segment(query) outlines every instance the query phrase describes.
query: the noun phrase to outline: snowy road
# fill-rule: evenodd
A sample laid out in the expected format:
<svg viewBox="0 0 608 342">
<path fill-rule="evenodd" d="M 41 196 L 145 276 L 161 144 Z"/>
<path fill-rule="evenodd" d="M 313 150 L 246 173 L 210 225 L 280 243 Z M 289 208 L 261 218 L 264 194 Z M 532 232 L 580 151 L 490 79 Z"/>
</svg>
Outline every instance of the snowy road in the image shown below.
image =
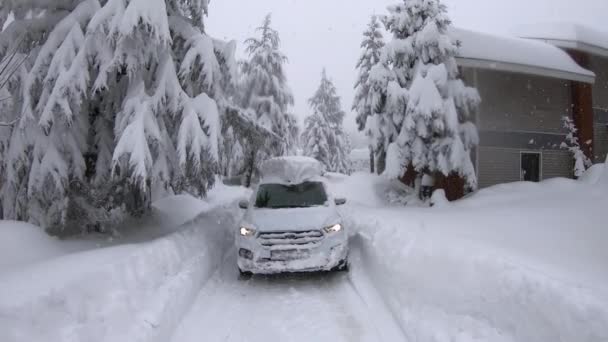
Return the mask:
<svg viewBox="0 0 608 342">
<path fill-rule="evenodd" d="M 201 291 L 190 312 L 182 322 L 173 339 L 173 342 L 206 341 L 397 341 L 404 340 L 403 334 L 369 281 L 359 269 L 358 252 L 354 250 L 352 273 L 342 273 L 302 275 L 287 275 L 267 277 L 255 277 L 246 280 L 239 278 L 236 268 L 235 252 L 231 249 L 220 268 Z"/>
<path fill-rule="evenodd" d="M 384 205 L 376 194 L 382 187 L 360 176 L 333 178 L 336 193 L 349 198 L 350 203 L 344 207 L 345 225 L 351 230 L 350 273 L 288 275 L 240 279 L 236 266 L 233 233 L 242 212 L 237 208 L 238 199 L 249 195 L 241 189 L 211 205 L 194 204 L 188 212 L 181 198 L 163 204 L 164 212 L 184 218 L 202 212 L 165 236 L 146 241 L 61 256 L 22 268 L 17 272 L 0 275 L 0 341 L 182 342 L 195 341 L 476 341 L 511 342 L 515 341 L 608 342 L 608 285 L 605 215 L 608 199 L 592 179 L 585 182 L 562 180 L 538 184 L 513 184 L 480 191 L 475 197 L 439 208 L 407 208 Z M 563 203 L 578 203 L 574 210 L 584 219 L 563 210 Z M 183 222 L 160 220 L 169 226 Z"/>
</svg>

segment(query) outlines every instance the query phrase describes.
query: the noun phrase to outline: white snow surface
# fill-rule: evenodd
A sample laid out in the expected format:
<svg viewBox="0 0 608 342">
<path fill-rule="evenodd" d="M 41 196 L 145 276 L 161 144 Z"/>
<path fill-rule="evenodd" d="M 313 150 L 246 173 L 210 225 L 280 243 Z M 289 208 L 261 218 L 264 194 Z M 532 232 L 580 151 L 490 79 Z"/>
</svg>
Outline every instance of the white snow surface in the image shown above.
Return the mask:
<svg viewBox="0 0 608 342">
<path fill-rule="evenodd" d="M 166 341 L 174 329 L 181 314 L 206 280 L 217 268 L 231 236 L 224 227 L 235 226 L 234 213 L 236 209 L 235 201 L 249 193 L 241 188 L 227 189 L 223 187 L 223 192 L 203 202 L 182 196 L 157 202 L 156 209 L 171 215 L 160 215 L 160 220 L 165 224 L 180 223 L 180 229 L 165 228 L 165 235 L 145 242 L 126 244 L 71 254 L 31 264 L 25 267 L 0 275 L 0 341 Z M 21 248 L 28 248 L 34 240 L 31 236 L 21 242 Z M 147 234 L 154 237 L 161 233 L 153 228 Z M 39 243 L 49 249 L 53 246 L 47 241 Z M 145 238 L 129 236 L 124 241 Z M 136 229 L 145 230 L 147 226 L 143 224 Z M 195 208 L 197 217 L 191 218 Z M 4 225 L 16 225 L 7 221 Z"/>
<path fill-rule="evenodd" d="M 41 228 L 27 223 L 11 221 L 0 221 L 0 276 L 10 271 L 39 261 L 57 257 L 77 251 L 93 248 L 94 244 L 80 241 L 61 241 L 55 238 L 49 237 Z"/>
<path fill-rule="evenodd" d="M 384 195 L 394 185 L 385 178 L 357 172 L 351 176 L 329 173 L 325 175 L 335 197 L 348 197 L 348 205 L 340 207 L 351 235 L 350 273 L 241 277 L 236 268 L 236 251 L 231 237 L 240 214 L 235 204 L 205 210 L 200 216 L 172 234 L 152 241 L 66 256 L 7 277 L 0 276 L 0 341 L 415 341 L 608 341 L 608 257 L 605 209 L 608 205 L 608 167 L 598 164 L 579 180 L 555 179 L 539 183 L 512 183 L 485 189 L 461 201 L 428 208 L 413 208 L 387 204 Z M 235 197 L 248 195 L 243 189 L 233 188 Z"/>
<path fill-rule="evenodd" d="M 521 37 L 527 38 L 564 41 L 582 43 L 608 50 L 608 31 L 603 32 L 581 24 L 570 22 L 541 22 L 521 26 L 514 29 L 514 33 Z"/>
<path fill-rule="evenodd" d="M 594 73 L 581 67 L 565 52 L 559 48 L 544 42 L 528 39 L 504 36 L 478 32 L 454 27 L 451 33 L 453 37 L 459 40 L 462 44 L 459 50 L 459 57 L 461 58 L 513 64 L 530 67 L 538 69 L 546 69 L 576 74 L 591 77 L 595 77 Z"/>
</svg>

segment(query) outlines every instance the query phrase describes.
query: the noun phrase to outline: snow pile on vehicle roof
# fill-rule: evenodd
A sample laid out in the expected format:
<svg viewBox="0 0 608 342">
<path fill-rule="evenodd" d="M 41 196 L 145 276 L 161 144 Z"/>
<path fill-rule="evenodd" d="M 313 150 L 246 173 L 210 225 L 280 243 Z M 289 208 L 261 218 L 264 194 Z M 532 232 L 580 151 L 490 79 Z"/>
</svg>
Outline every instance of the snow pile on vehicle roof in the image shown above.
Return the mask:
<svg viewBox="0 0 608 342">
<path fill-rule="evenodd" d="M 323 164 L 313 158 L 298 156 L 291 156 L 287 157 L 279 157 L 270 159 L 264 162 L 261 167 L 262 179 L 262 183 L 280 183 L 297 184 L 321 176 L 325 171 Z"/>
</svg>

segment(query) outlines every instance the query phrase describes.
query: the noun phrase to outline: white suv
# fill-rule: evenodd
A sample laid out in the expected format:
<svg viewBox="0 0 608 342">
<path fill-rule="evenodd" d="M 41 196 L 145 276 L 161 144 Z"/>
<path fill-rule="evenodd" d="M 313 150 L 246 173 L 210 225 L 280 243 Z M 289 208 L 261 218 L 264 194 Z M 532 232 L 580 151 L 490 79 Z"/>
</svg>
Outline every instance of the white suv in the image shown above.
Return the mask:
<svg viewBox="0 0 608 342">
<path fill-rule="evenodd" d="M 238 268 L 242 274 L 268 274 L 288 272 L 300 272 L 348 270 L 348 235 L 336 206 L 346 204 L 346 199 L 333 199 L 328 192 L 323 176 L 323 167 L 315 159 L 300 157 L 282 157 L 269 160 L 262 167 L 262 178 L 250 201 L 241 201 L 240 207 L 247 210 L 236 232 L 236 244 L 238 256 Z"/>
</svg>

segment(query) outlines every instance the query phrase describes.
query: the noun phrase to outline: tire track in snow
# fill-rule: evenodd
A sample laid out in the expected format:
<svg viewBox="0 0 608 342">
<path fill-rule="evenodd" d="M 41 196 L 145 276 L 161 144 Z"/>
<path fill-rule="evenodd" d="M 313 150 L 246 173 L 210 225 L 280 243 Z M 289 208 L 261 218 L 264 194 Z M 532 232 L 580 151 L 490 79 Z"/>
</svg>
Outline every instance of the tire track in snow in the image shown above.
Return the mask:
<svg viewBox="0 0 608 342">
<path fill-rule="evenodd" d="M 372 317 L 373 323 L 377 330 L 383 341 L 408 341 L 407 334 L 403 326 L 398 322 L 400 321 L 398 317 L 387 304 L 372 281 L 369 277 L 369 273 L 365 271 L 365 264 L 361 247 L 361 236 L 357 235 L 350 238 L 350 256 L 351 268 L 348 280 L 349 284 L 360 299 L 370 310 L 376 313 Z"/>
<path fill-rule="evenodd" d="M 288 275 L 265 277 L 256 276 L 247 280 L 239 279 L 234 250 L 231 248 L 219 269 L 201 291 L 197 299 L 173 336 L 173 342 L 182 342 L 207 340 L 212 341 L 360 341 L 405 341 L 405 336 L 374 287 L 361 273 L 359 253 L 354 250 L 353 267 L 353 276 L 345 273 Z"/>
</svg>

